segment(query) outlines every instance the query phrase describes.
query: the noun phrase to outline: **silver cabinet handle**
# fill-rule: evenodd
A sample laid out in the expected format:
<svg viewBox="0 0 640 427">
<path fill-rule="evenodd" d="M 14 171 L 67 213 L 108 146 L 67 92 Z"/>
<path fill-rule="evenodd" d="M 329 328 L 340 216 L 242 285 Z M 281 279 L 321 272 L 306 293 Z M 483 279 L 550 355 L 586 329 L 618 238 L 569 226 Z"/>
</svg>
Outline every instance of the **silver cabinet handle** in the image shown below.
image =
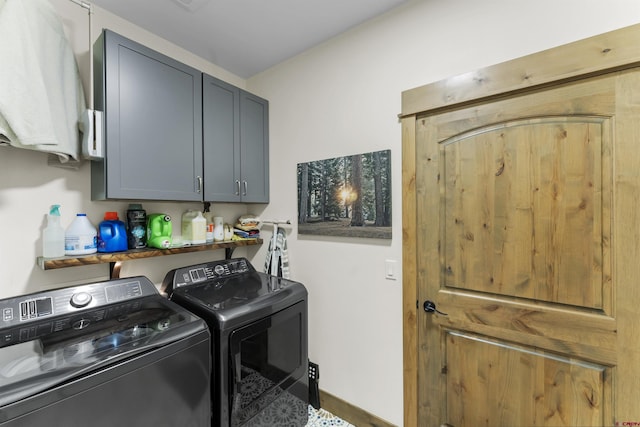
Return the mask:
<svg viewBox="0 0 640 427">
<path fill-rule="evenodd" d="M 203 182 L 201 176 L 197 176 L 196 179 L 197 183 L 196 184 L 196 191 L 197 193 L 201 193 L 202 189 Z"/>
<path fill-rule="evenodd" d="M 243 192 L 243 196 L 246 196 L 247 195 L 248 187 L 247 181 L 243 181 L 243 187 L 244 191 Z"/>
<path fill-rule="evenodd" d="M 236 188 L 235 196 L 236 195 L 240 196 L 240 182 L 239 180 L 235 180 Z"/>
</svg>

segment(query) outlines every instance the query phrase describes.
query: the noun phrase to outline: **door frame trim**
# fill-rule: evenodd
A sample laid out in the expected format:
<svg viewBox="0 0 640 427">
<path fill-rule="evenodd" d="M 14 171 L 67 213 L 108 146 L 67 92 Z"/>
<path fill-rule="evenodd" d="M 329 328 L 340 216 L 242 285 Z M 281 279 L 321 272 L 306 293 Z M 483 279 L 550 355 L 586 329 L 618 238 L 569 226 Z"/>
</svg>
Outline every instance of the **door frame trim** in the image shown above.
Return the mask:
<svg viewBox="0 0 640 427">
<path fill-rule="evenodd" d="M 402 92 L 402 103 L 400 117 L 441 109 L 511 92 L 525 90 L 566 80 L 572 80 L 634 67 L 640 65 L 640 46 L 637 42 L 640 32 L 640 23 L 598 35 L 490 66 L 411 89 Z"/>
<path fill-rule="evenodd" d="M 449 109 L 458 108 L 476 102 L 532 90 L 640 66 L 640 23 L 560 46 L 422 86 L 402 92 L 402 111 L 399 115 L 402 126 L 402 166 L 403 294 L 403 364 L 404 426 L 417 426 L 419 405 L 418 326 L 420 311 L 418 297 L 417 242 L 416 147 L 416 127 L 418 116 L 427 116 Z"/>
</svg>

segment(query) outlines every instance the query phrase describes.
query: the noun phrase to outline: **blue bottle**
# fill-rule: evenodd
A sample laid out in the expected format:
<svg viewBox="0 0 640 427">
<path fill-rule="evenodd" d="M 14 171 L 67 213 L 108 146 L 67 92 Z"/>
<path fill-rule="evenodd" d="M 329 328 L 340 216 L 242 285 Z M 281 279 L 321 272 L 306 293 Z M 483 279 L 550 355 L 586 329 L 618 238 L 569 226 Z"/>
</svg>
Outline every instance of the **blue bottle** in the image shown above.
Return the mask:
<svg viewBox="0 0 640 427">
<path fill-rule="evenodd" d="M 125 223 L 119 220 L 117 212 L 106 212 L 104 219 L 99 225 L 98 228 L 97 239 L 98 243 L 97 252 L 111 252 L 126 251 L 128 248 L 126 229 Z"/>
</svg>

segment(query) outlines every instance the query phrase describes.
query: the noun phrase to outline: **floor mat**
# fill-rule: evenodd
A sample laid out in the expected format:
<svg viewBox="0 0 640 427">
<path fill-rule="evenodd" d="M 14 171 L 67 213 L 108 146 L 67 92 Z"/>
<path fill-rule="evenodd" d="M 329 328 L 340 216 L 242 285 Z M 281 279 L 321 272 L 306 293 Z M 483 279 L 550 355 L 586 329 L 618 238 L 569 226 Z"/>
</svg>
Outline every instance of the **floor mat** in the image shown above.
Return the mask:
<svg viewBox="0 0 640 427">
<path fill-rule="evenodd" d="M 306 427 L 327 427 L 331 426 L 342 427 L 356 427 L 349 423 L 321 408 L 317 410 L 312 406 L 279 387 L 274 387 L 274 383 L 270 380 L 265 378 L 257 372 L 242 366 L 242 380 L 240 386 L 241 391 L 239 400 L 234 399 L 234 411 L 237 425 L 243 425 L 250 420 L 251 427 L 298 427 L 305 416 L 305 406 L 307 406 L 308 418 Z M 268 408 L 263 409 L 260 405 L 252 405 L 261 396 L 271 402 Z"/>
<path fill-rule="evenodd" d="M 308 422 L 306 427 L 324 427 L 329 426 L 352 427 L 356 427 L 349 423 L 321 408 L 317 410 L 310 405 L 309 406 L 309 415 Z"/>
</svg>

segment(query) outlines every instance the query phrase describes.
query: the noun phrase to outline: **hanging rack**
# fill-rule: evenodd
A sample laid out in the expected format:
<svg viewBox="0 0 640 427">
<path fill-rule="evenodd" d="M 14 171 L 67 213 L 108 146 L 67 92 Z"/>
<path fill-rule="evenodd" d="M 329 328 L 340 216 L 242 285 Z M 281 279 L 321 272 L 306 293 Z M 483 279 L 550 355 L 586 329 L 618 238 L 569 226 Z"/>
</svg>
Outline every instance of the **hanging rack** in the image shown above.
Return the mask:
<svg viewBox="0 0 640 427">
<path fill-rule="evenodd" d="M 79 0 L 68 0 L 73 3 L 85 9 L 87 9 L 88 13 L 88 28 L 89 32 L 88 36 L 89 48 L 89 104 L 91 109 L 94 109 L 94 93 L 93 58 L 92 28 L 92 21 L 93 7 L 91 3 L 85 1 Z"/>
<path fill-rule="evenodd" d="M 275 249 L 277 234 L 279 224 L 280 225 L 290 225 L 291 221 L 287 219 L 288 220 L 261 220 L 262 223 L 267 224 L 272 224 L 273 226 L 273 231 L 271 239 L 271 247 Z"/>
<path fill-rule="evenodd" d="M 291 221 L 289 220 L 261 220 L 262 223 L 269 224 L 277 225 L 282 224 L 291 224 Z"/>
<path fill-rule="evenodd" d="M 291 224 L 291 220 L 262 220 L 262 223 L 269 224 L 273 224 L 273 229 L 270 244 L 270 248 L 272 248 L 271 257 L 269 264 L 270 268 L 265 272 L 277 276 L 276 253 L 275 249 L 277 244 L 277 238 L 279 225 L 287 225 Z"/>
<path fill-rule="evenodd" d="M 89 32 L 88 36 L 89 50 L 89 106 L 82 116 L 83 133 L 82 150 L 83 156 L 88 159 L 102 159 L 104 155 L 103 120 L 103 112 L 95 110 L 94 91 L 94 72 L 93 49 L 92 23 L 93 5 L 89 2 L 81 0 L 68 0 L 88 11 L 88 28 Z"/>
</svg>

